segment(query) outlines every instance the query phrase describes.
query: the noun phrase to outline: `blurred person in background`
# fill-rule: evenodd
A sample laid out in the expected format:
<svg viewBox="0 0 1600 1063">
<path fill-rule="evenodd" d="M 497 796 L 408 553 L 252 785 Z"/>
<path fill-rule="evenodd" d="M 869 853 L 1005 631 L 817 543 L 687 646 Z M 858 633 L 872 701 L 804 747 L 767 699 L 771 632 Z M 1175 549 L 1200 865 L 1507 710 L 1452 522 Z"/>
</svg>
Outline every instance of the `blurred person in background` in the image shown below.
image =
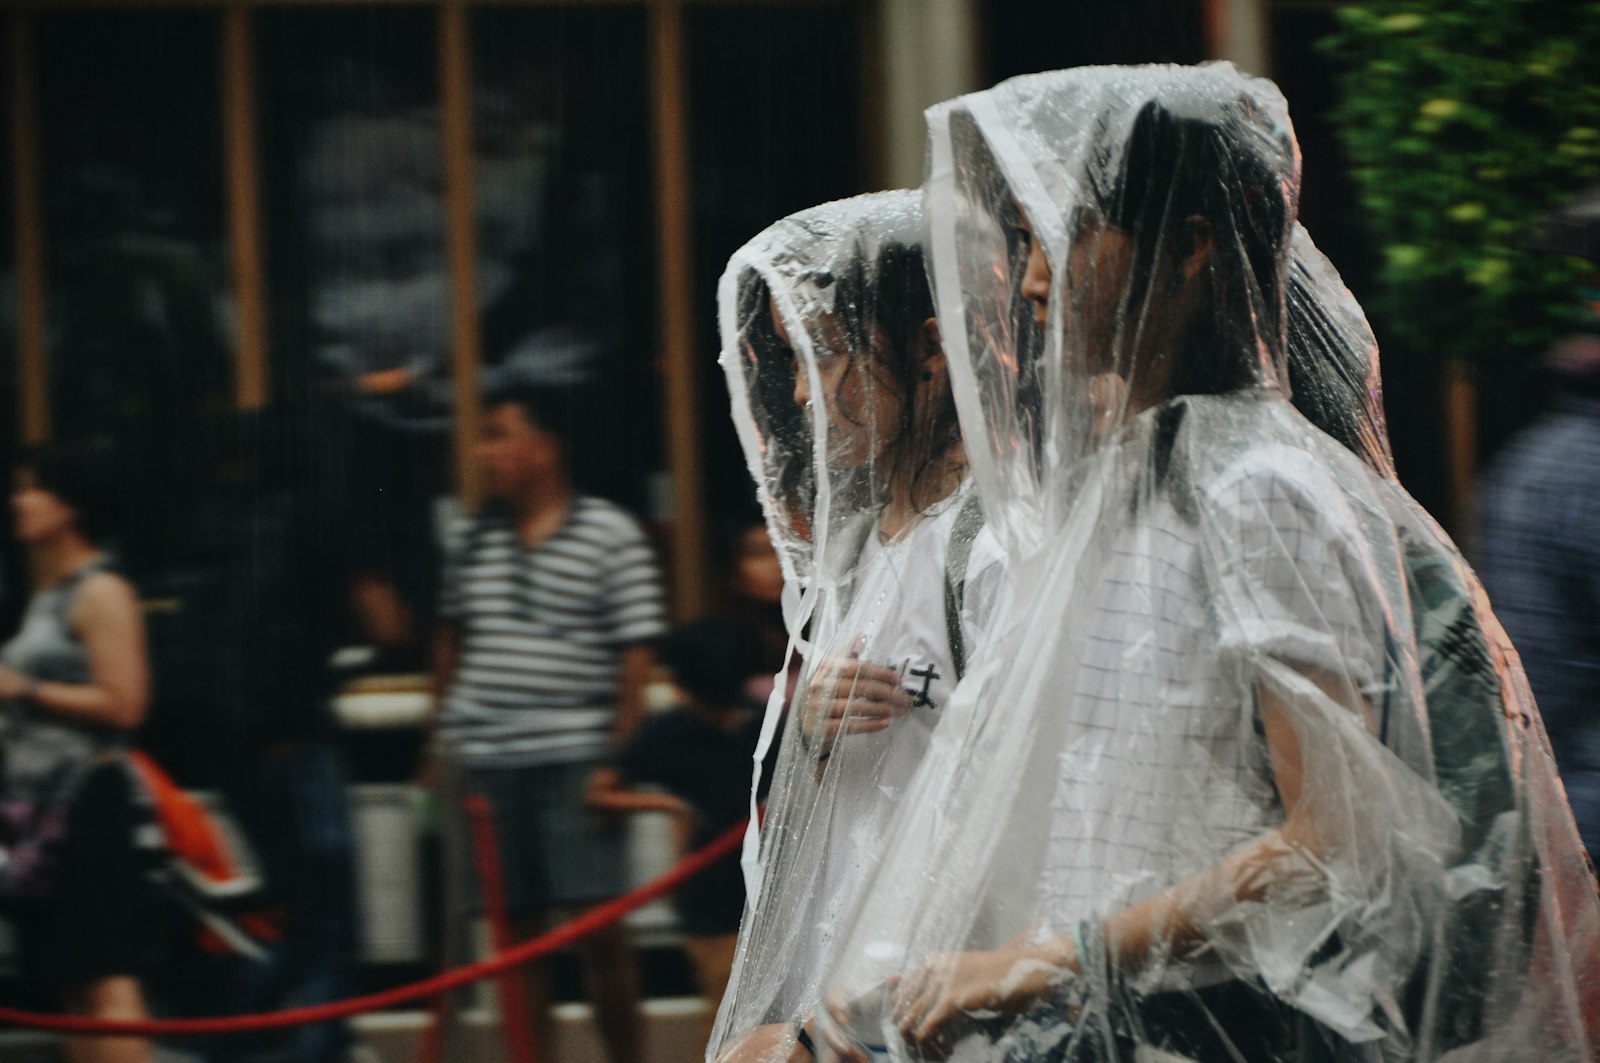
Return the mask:
<svg viewBox="0 0 1600 1063">
<path fill-rule="evenodd" d="M 1587 259 L 1592 268 L 1580 288 L 1577 312 L 1578 330 L 1555 346 L 1543 360 L 1557 392 L 1552 406 L 1505 447 L 1483 476 L 1481 499 L 1482 579 L 1518 652 L 1542 713 L 1582 838 L 1592 859 L 1600 850 L 1600 185 L 1545 223 L 1533 246 L 1538 249 Z"/>
<path fill-rule="evenodd" d="M 20 631 L 0 649 L 0 792 L 5 814 L 0 833 L 0 907 L 18 929 L 24 981 L 59 996 L 70 1013 L 105 1019 L 138 1020 L 147 1016 L 139 975 L 147 952 L 148 900 L 134 836 L 139 820 L 122 754 L 145 717 L 149 694 L 149 672 L 140 602 L 132 584 L 114 572 L 104 546 L 116 511 L 109 449 L 86 442 L 46 446 L 23 458 L 10 494 L 15 536 L 27 551 L 35 586 Z M 67 1037 L 71 1058 L 96 1063 L 131 1063 L 149 1058 L 149 1045 L 138 1037 Z"/>
<path fill-rule="evenodd" d="M 685 855 L 706 845 L 748 817 L 753 755 L 762 723 L 761 705 L 752 705 L 747 694 L 751 678 L 764 674 L 764 648 L 759 632 L 731 618 L 707 618 L 675 628 L 662 642 L 661 655 L 682 698 L 678 706 L 644 720 L 607 767 L 598 770 L 589 783 L 588 804 L 598 810 L 623 813 L 664 812 L 677 816 L 679 851 Z M 737 850 L 682 885 L 674 898 L 701 993 L 712 1003 L 703 1031 L 706 1037 L 729 978 L 746 894 Z M 769 783 L 776 744 L 768 752 L 761 778 Z"/>
<path fill-rule="evenodd" d="M 570 393 L 518 383 L 488 393 L 478 454 L 489 504 L 462 523 L 446 559 L 436 651 L 440 746 L 463 770 L 466 791 L 488 798 L 496 819 L 508 907 L 519 937 L 537 935 L 556 914 L 620 895 L 627 883 L 626 835 L 621 823 L 603 823 L 584 804 L 585 784 L 636 727 L 655 658 L 652 643 L 666 631 L 664 596 L 653 552 L 636 520 L 616 505 L 574 490 L 567 460 L 578 405 Z M 636 963 L 623 926 L 613 924 L 580 944 L 595 1020 L 613 1063 L 640 1060 Z M 548 997 L 539 968 L 523 966 L 522 981 L 541 1056 L 548 1059 Z"/>
<path fill-rule="evenodd" d="M 761 650 L 760 666 L 750 677 L 745 693 L 747 702 L 757 709 L 765 708 L 781 672 L 786 672 L 785 705 L 792 696 L 802 663 L 797 653 L 786 666 L 788 635 L 784 625 L 782 601 L 784 582 L 782 567 L 764 522 L 757 515 L 744 520 L 728 520 L 721 528 L 719 536 L 720 569 L 726 576 L 720 597 L 720 614 L 748 627 L 757 636 Z"/>
<path fill-rule="evenodd" d="M 242 416 L 222 488 L 216 495 L 217 539 L 223 544 L 221 701 L 229 720 L 220 787 L 263 861 L 268 886 L 285 915 L 283 945 L 276 962 L 262 971 L 245 1010 L 333 1001 L 350 992 L 357 949 L 352 826 L 346 799 L 347 773 L 330 704 L 338 683 L 331 662 L 363 600 L 357 571 L 363 552 L 358 537 L 350 531 L 349 507 L 311 456 L 315 443 L 307 428 L 278 413 L 263 411 Z M 300 1027 L 292 1036 L 296 1061 L 330 1063 L 344 1059 L 354 1040 L 345 1022 Z"/>
</svg>

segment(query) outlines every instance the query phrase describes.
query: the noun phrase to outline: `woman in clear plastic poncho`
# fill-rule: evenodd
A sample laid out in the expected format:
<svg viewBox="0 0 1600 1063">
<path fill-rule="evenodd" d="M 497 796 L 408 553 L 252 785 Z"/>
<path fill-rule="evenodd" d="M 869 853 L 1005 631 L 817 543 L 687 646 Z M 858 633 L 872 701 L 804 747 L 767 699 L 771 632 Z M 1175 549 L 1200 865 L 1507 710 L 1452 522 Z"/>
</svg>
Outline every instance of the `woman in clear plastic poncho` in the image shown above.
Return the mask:
<svg viewBox="0 0 1600 1063">
<path fill-rule="evenodd" d="M 1300 164 L 1284 103 L 1271 84 L 1212 67 L 1082 70 L 1021 78 L 930 111 L 929 206 L 939 310 L 976 482 L 1007 551 L 1011 596 L 952 702 L 829 973 L 825 1033 L 832 1048 L 853 1058 L 1065 1059 L 1590 1058 L 1596 900 L 1521 672 L 1458 554 L 1392 480 L 1359 345 L 1365 326 L 1319 255 L 1288 266 Z M 1349 367 L 1304 403 L 1338 443 L 1291 408 L 1284 385 L 1291 346 L 1306 369 L 1320 355 Z M 1025 298 L 1045 331 L 1039 354 L 1016 342 Z"/>
<path fill-rule="evenodd" d="M 835 926 L 876 860 L 892 807 L 920 761 L 969 654 L 977 647 L 1001 577 L 999 546 L 985 530 L 970 484 L 922 252 L 921 196 L 890 191 L 813 208 L 773 225 L 733 256 L 720 288 L 724 355 L 736 421 L 791 588 L 787 622 L 807 661 L 802 691 L 788 719 L 762 830 L 735 967 L 708 1058 L 783 1059 L 796 1051 L 796 1028 L 811 1016 Z M 769 728 L 777 728 L 780 706 L 769 707 Z"/>
</svg>

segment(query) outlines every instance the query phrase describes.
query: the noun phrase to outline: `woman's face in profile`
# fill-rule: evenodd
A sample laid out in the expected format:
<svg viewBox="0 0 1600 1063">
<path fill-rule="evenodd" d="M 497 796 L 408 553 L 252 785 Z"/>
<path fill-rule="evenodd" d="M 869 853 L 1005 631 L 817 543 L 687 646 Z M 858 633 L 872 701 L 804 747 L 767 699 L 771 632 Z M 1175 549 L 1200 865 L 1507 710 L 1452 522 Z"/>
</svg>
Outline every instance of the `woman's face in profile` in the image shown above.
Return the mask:
<svg viewBox="0 0 1600 1063">
<path fill-rule="evenodd" d="M 825 408 L 828 430 L 826 459 L 832 466 L 856 470 L 877 460 L 897 431 L 902 403 L 899 388 L 885 363 L 888 342 L 880 326 L 872 325 L 872 349 L 866 352 L 854 351 L 845 331 L 831 314 L 820 314 L 810 331 L 816 362 L 817 383 Z M 794 402 L 808 407 L 814 400 L 811 377 L 801 359 L 794 360 L 795 372 Z M 775 305 L 771 309 L 775 329 L 784 345 L 790 345 L 790 334 Z"/>
<path fill-rule="evenodd" d="M 1091 375 L 1112 370 L 1117 366 L 1117 351 L 1125 301 L 1134 266 L 1135 248 L 1132 236 L 1088 205 L 1081 205 L 1073 210 L 1069 226 L 1070 238 L 1064 287 L 1067 354 Z M 1023 214 L 1020 226 L 1028 241 L 1029 250 L 1019 292 L 1033 305 L 1035 325 L 1047 328 L 1054 274 L 1041 242 Z"/>
<path fill-rule="evenodd" d="M 736 561 L 736 583 L 739 593 L 750 600 L 767 603 L 775 603 L 781 600 L 784 584 L 781 564 L 764 525 L 756 524 L 745 530 L 739 541 L 739 552 Z"/>
<path fill-rule="evenodd" d="M 1115 370 L 1119 320 L 1133 263 L 1132 237 L 1088 207 L 1074 212 L 1065 294 L 1068 301 L 1064 330 L 1069 351 L 1065 355 L 1084 372 L 1071 375 L 1081 382 L 1092 421 L 1092 434 L 1098 439 L 1119 422 L 1126 403 L 1127 383 Z M 1041 243 L 1019 210 L 1028 243 L 1028 256 L 1020 287 L 1021 294 L 1033 305 L 1035 325 L 1047 329 L 1054 275 Z"/>
<path fill-rule="evenodd" d="M 1090 375 L 1126 369 L 1127 360 L 1123 355 L 1125 311 L 1134 270 L 1135 244 L 1130 234 L 1089 207 L 1080 205 L 1071 217 L 1071 244 L 1063 293 L 1068 303 L 1066 329 L 1071 348 L 1081 360 L 1081 367 Z"/>
<path fill-rule="evenodd" d="M 40 485 L 31 470 L 21 469 L 15 475 L 11 496 L 14 533 L 18 541 L 25 545 L 42 541 L 72 526 L 75 519 L 74 510 L 53 493 Z"/>
</svg>

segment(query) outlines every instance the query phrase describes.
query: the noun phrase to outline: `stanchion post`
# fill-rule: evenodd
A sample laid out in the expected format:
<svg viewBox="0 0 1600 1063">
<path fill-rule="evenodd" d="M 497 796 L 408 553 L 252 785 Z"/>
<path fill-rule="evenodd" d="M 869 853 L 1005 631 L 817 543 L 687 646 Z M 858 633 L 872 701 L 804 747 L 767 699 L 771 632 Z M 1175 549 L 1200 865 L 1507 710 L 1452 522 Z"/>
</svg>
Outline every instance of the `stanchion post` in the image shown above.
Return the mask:
<svg viewBox="0 0 1600 1063">
<path fill-rule="evenodd" d="M 514 944 L 503 888 L 503 870 L 492 808 L 487 798 L 480 794 L 467 796 L 466 805 L 471 823 L 480 890 L 495 952 L 503 953 Z M 500 992 L 502 1021 L 509 1057 L 516 1063 L 539 1063 L 537 1049 L 534 1043 L 516 969 L 507 969 L 497 977 Z"/>
<path fill-rule="evenodd" d="M 450 1014 L 450 993 L 441 993 L 435 997 L 428 1010 L 428 1020 L 419 1037 L 413 1063 L 441 1063 L 446 1029 Z"/>
</svg>

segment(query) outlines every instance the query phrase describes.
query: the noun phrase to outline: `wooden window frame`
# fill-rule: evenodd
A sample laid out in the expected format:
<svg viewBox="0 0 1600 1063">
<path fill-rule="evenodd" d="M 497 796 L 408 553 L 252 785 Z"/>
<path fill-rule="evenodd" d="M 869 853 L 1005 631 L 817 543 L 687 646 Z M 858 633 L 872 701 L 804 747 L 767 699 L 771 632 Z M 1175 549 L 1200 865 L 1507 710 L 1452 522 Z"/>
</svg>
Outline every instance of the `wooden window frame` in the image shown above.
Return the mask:
<svg viewBox="0 0 1600 1063">
<path fill-rule="evenodd" d="M 48 327 L 35 13 L 75 9 L 116 11 L 213 10 L 220 14 L 221 115 L 230 271 L 235 307 L 235 400 L 240 409 L 259 409 L 271 401 L 253 19 L 258 11 L 331 7 L 434 7 L 438 12 L 441 128 L 445 183 L 446 242 L 451 300 L 451 370 L 455 394 L 453 451 L 458 493 L 464 505 L 476 505 L 481 491 L 471 449 L 482 419 L 478 389 L 481 343 L 477 288 L 471 101 L 471 10 L 498 6 L 622 6 L 647 8 L 657 242 L 658 330 L 664 375 L 661 397 L 672 510 L 671 560 L 672 599 L 679 618 L 698 616 L 707 606 L 708 569 L 701 433 L 699 344 L 695 328 L 694 262 L 684 10 L 688 6 L 760 7 L 767 0 L 5 0 L 10 22 L 9 50 L 18 290 L 19 435 L 26 444 L 50 437 Z M 862 11 L 866 77 L 881 80 L 871 0 L 856 0 Z M 880 132 L 872 99 L 882 86 L 873 84 L 863 102 L 865 145 L 877 143 Z M 885 167 L 868 149 L 867 176 L 877 177 Z M 783 0 L 787 6 L 836 0 Z"/>
</svg>

